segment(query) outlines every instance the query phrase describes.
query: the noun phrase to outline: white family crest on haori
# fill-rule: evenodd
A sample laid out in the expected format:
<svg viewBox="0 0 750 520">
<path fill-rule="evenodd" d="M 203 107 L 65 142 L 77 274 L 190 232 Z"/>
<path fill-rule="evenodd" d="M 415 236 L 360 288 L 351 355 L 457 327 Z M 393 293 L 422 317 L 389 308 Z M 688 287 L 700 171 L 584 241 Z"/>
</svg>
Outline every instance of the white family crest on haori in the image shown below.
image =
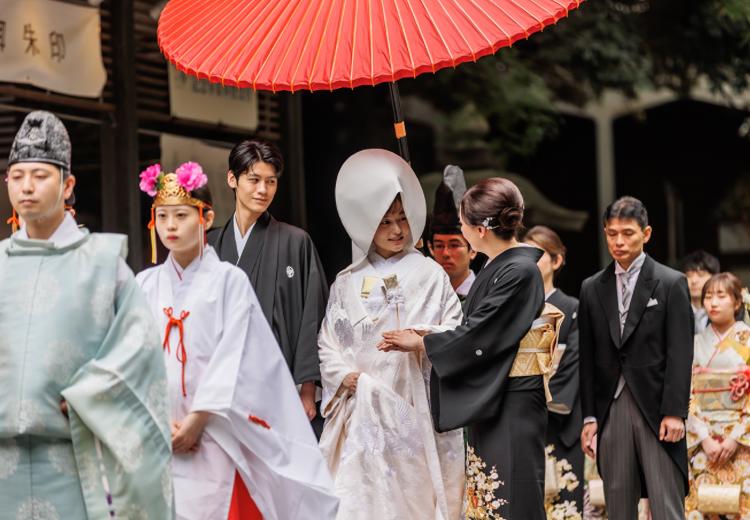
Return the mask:
<svg viewBox="0 0 750 520">
<path fill-rule="evenodd" d="M 191 412 L 203 411 L 211 414 L 196 452 L 173 456 L 172 474 L 178 519 L 227 519 L 237 471 L 265 520 L 308 519 L 331 520 L 335 517 L 338 503 L 333 492 L 333 484 L 285 361 L 245 273 L 230 263 L 221 262 L 212 247 L 207 247 L 202 258 L 198 257 L 182 271 L 171 256 L 162 264 L 140 273 L 137 278 L 162 331 L 166 330 L 164 346 L 170 402 L 169 411 L 172 420 L 180 421 Z M 170 490 L 170 475 L 165 475 L 163 482 L 165 491 Z M 179 321 L 178 331 L 171 327 Z"/>
<path fill-rule="evenodd" d="M 461 306 L 445 273 L 439 265 L 413 248 L 424 227 L 425 213 L 424 195 L 414 173 L 403 159 L 385 150 L 365 150 L 349 158 L 340 171 L 336 187 L 336 198 L 339 215 L 354 243 L 354 263 L 339 273 L 332 287 L 328 308 L 319 337 L 319 351 L 323 389 L 322 411 L 327 420 L 320 444 L 333 474 L 337 493 L 341 500 L 338 518 L 342 520 L 418 518 L 428 520 L 459 519 L 464 489 L 464 458 L 462 432 L 456 431 L 439 434 L 434 431 L 429 409 L 429 382 L 431 366 L 427 357 L 412 353 L 380 352 L 376 347 L 385 331 L 409 327 L 427 331 L 439 331 L 454 327 L 461 322 Z M 397 194 L 401 198 L 412 233 L 404 251 L 386 259 L 369 250 L 377 227 Z M 342 380 L 352 372 L 361 373 L 354 393 L 342 388 Z"/>
</svg>

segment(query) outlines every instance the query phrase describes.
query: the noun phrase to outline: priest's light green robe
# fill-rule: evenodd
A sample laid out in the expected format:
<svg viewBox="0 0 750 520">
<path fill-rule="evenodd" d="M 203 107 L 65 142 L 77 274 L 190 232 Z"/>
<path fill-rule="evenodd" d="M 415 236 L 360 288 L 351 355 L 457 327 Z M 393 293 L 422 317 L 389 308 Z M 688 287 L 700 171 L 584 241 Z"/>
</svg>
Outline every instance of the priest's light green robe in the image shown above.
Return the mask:
<svg viewBox="0 0 750 520">
<path fill-rule="evenodd" d="M 164 364 L 156 325 L 132 274 L 124 265 L 125 236 L 83 233 L 73 227 L 74 239 L 59 247 L 58 242 L 23 239 L 23 231 L 0 243 L 0 520 L 98 520 L 112 517 L 139 520 L 174 519 L 170 465 L 171 449 Z M 68 402 L 69 419 L 59 409 L 62 398 Z"/>
</svg>

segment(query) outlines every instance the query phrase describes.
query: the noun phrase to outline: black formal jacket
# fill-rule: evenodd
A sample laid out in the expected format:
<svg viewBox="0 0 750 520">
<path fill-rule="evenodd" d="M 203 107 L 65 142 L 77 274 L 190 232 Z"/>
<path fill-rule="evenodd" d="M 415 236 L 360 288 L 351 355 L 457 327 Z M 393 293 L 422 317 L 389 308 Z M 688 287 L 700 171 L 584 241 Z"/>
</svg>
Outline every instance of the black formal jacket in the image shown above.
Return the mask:
<svg viewBox="0 0 750 520">
<path fill-rule="evenodd" d="M 543 253 L 542 249 L 522 246 L 509 249 L 499 255 L 480 271 L 466 299 L 463 323 L 454 330 L 425 336 L 424 341 L 427 355 L 432 363 L 431 388 L 431 401 L 434 426 L 441 433 L 500 415 L 503 392 L 507 390 L 510 371 L 521 341 L 544 308 L 544 286 L 536 263 Z M 519 380 L 529 379 L 541 388 L 541 377 L 513 378 Z"/>
<path fill-rule="evenodd" d="M 565 447 L 569 449 L 580 442 L 583 417 L 581 411 L 580 397 L 579 352 L 579 336 L 577 315 L 579 303 L 577 299 L 568 295 L 557 288 L 546 301 L 562 311 L 565 316 L 561 328 L 558 338 L 558 343 L 566 345 L 565 351 L 555 374 L 551 379 L 549 385 L 554 403 L 558 403 L 566 407 L 571 412 L 567 414 L 556 413 L 551 411 L 549 416 L 548 431 L 558 437 Z"/>
<path fill-rule="evenodd" d="M 657 262 L 647 256 L 635 286 L 625 326 L 621 337 L 614 263 L 583 282 L 580 294 L 579 312 L 581 399 L 583 416 L 596 416 L 600 431 L 604 427 L 621 372 L 640 410 L 654 434 L 658 437 L 661 420 L 666 416 L 687 418 L 690 397 L 694 323 L 687 282 L 684 275 Z M 677 443 L 663 442 L 662 446 L 683 472 L 686 494 L 688 474 L 686 440 Z"/>
<path fill-rule="evenodd" d="M 296 383 L 320 380 L 320 374 L 317 341 L 320 325 L 325 314 L 328 296 L 328 286 L 318 254 L 309 235 L 302 229 L 277 221 L 267 211 L 257 220 L 240 258 L 238 259 L 233 226 L 233 215 L 223 227 L 211 230 L 208 236 L 209 242 L 215 249 L 221 260 L 233 263 L 245 271 L 259 300 L 263 312 L 270 324 Z"/>
</svg>

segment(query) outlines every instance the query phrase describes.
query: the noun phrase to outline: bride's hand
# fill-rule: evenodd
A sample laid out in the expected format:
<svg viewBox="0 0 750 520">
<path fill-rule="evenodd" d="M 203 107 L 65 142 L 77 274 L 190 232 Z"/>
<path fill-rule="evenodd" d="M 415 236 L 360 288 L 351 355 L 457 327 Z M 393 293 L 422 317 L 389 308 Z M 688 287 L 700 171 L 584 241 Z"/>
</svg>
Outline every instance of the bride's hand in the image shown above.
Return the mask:
<svg viewBox="0 0 750 520">
<path fill-rule="evenodd" d="M 361 372 L 353 372 L 346 375 L 342 381 L 341 386 L 348 391 L 353 394 L 356 392 L 358 380 Z"/>
<path fill-rule="evenodd" d="M 407 330 L 391 331 L 383 333 L 383 339 L 377 347 L 379 351 L 388 352 L 392 351 L 411 352 L 424 352 L 425 349 L 422 335 L 411 329 L 405 329 Z"/>
</svg>

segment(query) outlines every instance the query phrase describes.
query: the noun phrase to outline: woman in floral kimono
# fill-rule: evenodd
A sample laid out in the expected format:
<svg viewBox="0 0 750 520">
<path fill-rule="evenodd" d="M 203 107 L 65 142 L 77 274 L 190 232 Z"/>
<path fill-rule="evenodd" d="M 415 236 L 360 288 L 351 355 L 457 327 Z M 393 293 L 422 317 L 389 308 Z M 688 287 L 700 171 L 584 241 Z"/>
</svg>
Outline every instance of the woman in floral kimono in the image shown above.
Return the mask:
<svg viewBox="0 0 750 520">
<path fill-rule="evenodd" d="M 748 398 L 750 383 L 750 327 L 741 321 L 742 308 L 741 283 L 732 273 L 721 273 L 711 277 L 703 288 L 703 303 L 710 321 L 709 326 L 695 337 L 693 384 L 693 396 L 687 426 L 687 434 L 691 475 L 690 492 L 686 504 L 687 520 L 715 519 L 722 513 L 728 518 L 750 518 L 750 405 Z"/>
<path fill-rule="evenodd" d="M 205 247 L 205 231 L 214 218 L 203 172 L 197 163 L 185 163 L 173 173 L 164 173 L 158 164 L 141 173 L 141 188 L 155 198 L 152 207 L 152 242 L 155 230 L 170 254 L 164 263 L 140 273 L 137 278 L 162 331 L 169 392 L 176 510 L 178 520 L 285 520 L 295 518 L 334 519 L 337 505 L 329 475 L 286 364 L 244 272 L 229 263 L 220 262 L 213 248 Z"/>
<path fill-rule="evenodd" d="M 443 269 L 413 248 L 423 229 L 426 211 L 424 195 L 413 171 L 399 156 L 384 150 L 364 150 L 350 157 L 340 169 L 336 186 L 336 199 L 339 215 L 354 244 L 354 262 L 338 275 L 332 287 L 327 311 L 319 337 L 319 352 L 323 389 L 322 411 L 326 421 L 320 443 L 334 477 L 336 492 L 341 500 L 338 519 L 400 520 L 404 519 L 457 520 L 461 513 L 464 477 L 463 443 L 461 430 L 438 434 L 433 429 L 428 401 L 430 364 L 425 356 L 410 353 L 386 354 L 376 349 L 384 331 L 407 326 L 433 331 L 454 328 L 461 320 L 461 306 Z"/>
</svg>

